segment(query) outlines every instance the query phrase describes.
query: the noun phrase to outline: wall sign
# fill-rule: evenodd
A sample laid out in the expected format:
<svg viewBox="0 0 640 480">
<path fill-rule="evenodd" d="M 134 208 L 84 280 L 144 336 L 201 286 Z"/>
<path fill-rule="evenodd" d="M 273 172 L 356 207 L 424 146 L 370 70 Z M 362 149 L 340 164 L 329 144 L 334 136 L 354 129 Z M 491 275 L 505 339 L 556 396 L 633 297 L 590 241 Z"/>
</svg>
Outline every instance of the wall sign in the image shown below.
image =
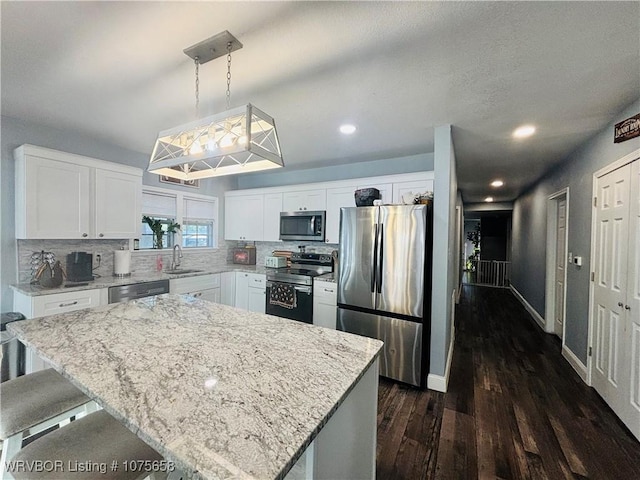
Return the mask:
<svg viewBox="0 0 640 480">
<path fill-rule="evenodd" d="M 160 182 L 187 186 L 197 188 L 199 188 L 199 179 L 191 180 L 184 180 L 166 176 L 161 175 L 159 179 Z"/>
<path fill-rule="evenodd" d="M 614 130 L 614 143 L 618 143 L 623 142 L 636 137 L 640 136 L 640 114 L 635 115 L 635 116 L 625 120 L 615 125 Z"/>
</svg>

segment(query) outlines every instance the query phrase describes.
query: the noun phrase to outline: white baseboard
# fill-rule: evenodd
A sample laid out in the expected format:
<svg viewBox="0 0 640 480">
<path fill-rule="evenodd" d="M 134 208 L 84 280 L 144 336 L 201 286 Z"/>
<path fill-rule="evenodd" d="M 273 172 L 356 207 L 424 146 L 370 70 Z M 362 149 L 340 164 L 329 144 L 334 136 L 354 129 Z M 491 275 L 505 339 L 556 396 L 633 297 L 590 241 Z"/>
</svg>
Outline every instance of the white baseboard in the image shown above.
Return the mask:
<svg viewBox="0 0 640 480">
<path fill-rule="evenodd" d="M 428 389 L 446 393 L 448 387 L 448 383 L 452 360 L 453 354 L 455 334 L 453 321 L 452 324 L 452 333 L 444 376 L 432 374 L 430 373 L 427 378 L 427 387 Z"/>
<path fill-rule="evenodd" d="M 544 319 L 527 301 L 514 286 L 510 284 L 510 288 L 514 295 L 523 305 L 527 311 L 534 319 L 541 329 L 546 332 L 545 327 L 546 323 Z"/>
<path fill-rule="evenodd" d="M 588 385 L 587 376 L 587 368 L 577 356 L 564 344 L 562 347 L 562 355 L 568 362 L 584 382 Z"/>
</svg>

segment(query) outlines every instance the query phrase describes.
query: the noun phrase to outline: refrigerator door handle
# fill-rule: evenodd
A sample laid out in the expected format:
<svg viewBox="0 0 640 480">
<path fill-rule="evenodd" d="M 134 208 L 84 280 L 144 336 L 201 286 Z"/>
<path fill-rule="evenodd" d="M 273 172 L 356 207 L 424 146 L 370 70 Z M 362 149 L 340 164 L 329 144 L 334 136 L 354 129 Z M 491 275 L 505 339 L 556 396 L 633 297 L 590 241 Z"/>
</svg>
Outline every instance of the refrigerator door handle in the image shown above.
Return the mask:
<svg viewBox="0 0 640 480">
<path fill-rule="evenodd" d="M 370 289 L 373 294 L 376 290 L 376 271 L 378 259 L 378 226 L 376 223 L 374 226 L 374 242 L 372 259 L 371 270 L 371 287 Z"/>
<path fill-rule="evenodd" d="M 378 256 L 377 289 L 377 293 L 381 293 L 382 284 L 383 276 L 383 265 L 384 243 L 384 224 L 380 224 L 379 233 L 379 241 L 377 241 L 379 251 Z"/>
</svg>

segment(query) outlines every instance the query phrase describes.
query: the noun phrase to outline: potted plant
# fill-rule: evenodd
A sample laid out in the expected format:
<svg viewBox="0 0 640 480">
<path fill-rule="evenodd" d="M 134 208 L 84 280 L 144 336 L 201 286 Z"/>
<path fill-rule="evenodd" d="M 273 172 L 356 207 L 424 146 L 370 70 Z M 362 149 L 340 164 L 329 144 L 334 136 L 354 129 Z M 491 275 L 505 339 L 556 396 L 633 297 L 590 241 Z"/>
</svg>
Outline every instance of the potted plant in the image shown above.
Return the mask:
<svg viewBox="0 0 640 480">
<path fill-rule="evenodd" d="M 181 228 L 180 224 L 173 222 L 167 224 L 163 224 L 162 220 L 147 216 L 143 216 L 143 221 L 149 226 L 152 231 L 154 235 L 154 240 L 153 249 L 163 249 L 163 239 L 164 233 L 174 233 Z M 162 228 L 166 225 L 166 230 Z"/>
</svg>

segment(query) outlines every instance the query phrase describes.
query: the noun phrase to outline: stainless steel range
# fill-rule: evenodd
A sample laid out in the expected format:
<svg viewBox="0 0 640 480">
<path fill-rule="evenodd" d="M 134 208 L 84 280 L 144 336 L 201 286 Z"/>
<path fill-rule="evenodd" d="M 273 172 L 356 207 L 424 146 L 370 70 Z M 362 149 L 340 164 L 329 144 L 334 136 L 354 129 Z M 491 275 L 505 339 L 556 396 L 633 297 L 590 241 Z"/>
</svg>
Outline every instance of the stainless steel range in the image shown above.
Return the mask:
<svg viewBox="0 0 640 480">
<path fill-rule="evenodd" d="M 305 253 L 300 252 L 291 254 L 291 267 L 267 272 L 266 306 L 265 310 L 267 314 L 278 316 L 308 323 L 313 323 L 313 278 L 333 271 L 333 260 L 331 254 Z"/>
</svg>

